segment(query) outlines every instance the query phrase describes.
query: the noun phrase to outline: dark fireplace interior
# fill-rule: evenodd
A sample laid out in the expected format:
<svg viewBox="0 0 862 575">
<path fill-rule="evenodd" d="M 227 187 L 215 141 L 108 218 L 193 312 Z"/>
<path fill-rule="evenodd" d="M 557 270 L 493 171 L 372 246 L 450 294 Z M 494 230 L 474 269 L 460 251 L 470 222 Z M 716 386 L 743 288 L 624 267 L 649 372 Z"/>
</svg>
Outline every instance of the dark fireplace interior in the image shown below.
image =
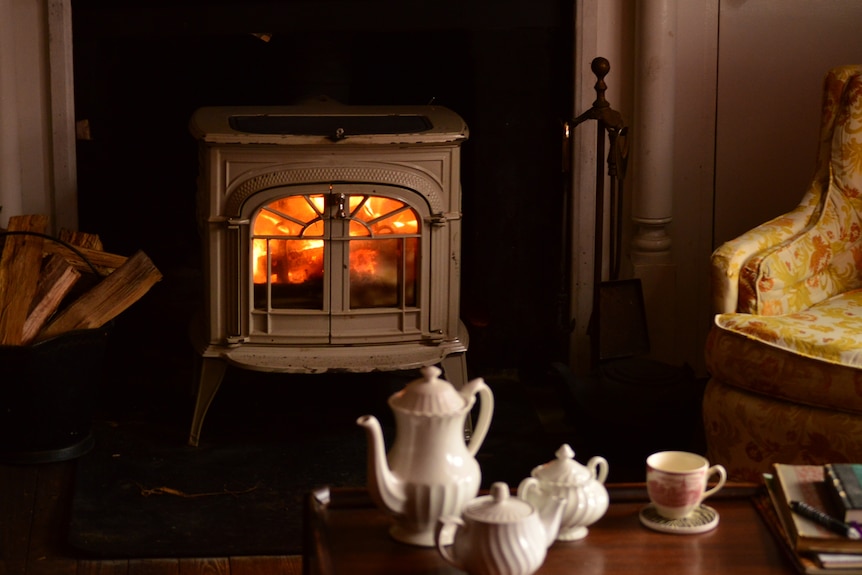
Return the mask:
<svg viewBox="0 0 862 575">
<path fill-rule="evenodd" d="M 128 255 L 142 248 L 166 276 L 150 295 L 118 320 L 116 339 L 132 344 L 144 337 L 171 351 L 188 348 L 187 327 L 200 297 L 200 247 L 196 222 L 197 145 L 187 126 L 193 111 L 201 106 L 281 105 L 323 95 L 349 105 L 443 105 L 463 116 L 471 132 L 462 152 L 463 227 L 462 254 L 462 317 L 471 335 L 467 360 L 471 372 L 500 368 L 531 368 L 568 360 L 567 287 L 563 274 L 564 178 L 561 172 L 561 121 L 572 116 L 572 3 L 560 0 L 440 0 L 433 2 L 399 2 L 388 0 L 290 0 L 263 2 L 184 0 L 128 1 L 72 0 L 76 119 L 88 122 L 92 138 L 77 143 L 81 230 L 100 234 L 107 250 Z"/>
</svg>

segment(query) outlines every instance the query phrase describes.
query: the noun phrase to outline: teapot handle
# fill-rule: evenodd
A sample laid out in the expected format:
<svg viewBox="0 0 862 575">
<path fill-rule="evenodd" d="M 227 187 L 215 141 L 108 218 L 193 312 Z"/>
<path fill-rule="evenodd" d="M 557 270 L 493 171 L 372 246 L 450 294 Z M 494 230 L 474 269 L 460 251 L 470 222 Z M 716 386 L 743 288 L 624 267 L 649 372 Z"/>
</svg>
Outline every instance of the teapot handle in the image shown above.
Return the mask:
<svg viewBox="0 0 862 575">
<path fill-rule="evenodd" d="M 435 528 L 435 534 L 434 539 L 439 553 L 448 563 L 463 571 L 467 571 L 462 561 L 457 558 L 452 551 L 452 544 L 459 529 L 465 526 L 464 522 L 460 517 L 448 515 L 439 517 Z"/>
<path fill-rule="evenodd" d="M 587 466 L 593 473 L 596 480 L 600 483 L 604 484 L 608 474 L 608 463 L 605 458 L 598 456 L 594 456 L 588 461 Z"/>
<path fill-rule="evenodd" d="M 475 456 L 482 444 L 488 431 L 494 409 L 494 401 L 493 394 L 490 388 L 484 381 L 480 379 L 476 388 L 476 392 L 480 401 L 480 408 L 478 417 L 470 439 L 467 445 L 467 448 L 470 455 Z"/>
<path fill-rule="evenodd" d="M 517 497 L 531 504 L 531 493 L 535 492 L 537 496 L 539 492 L 539 483 L 537 479 L 531 476 L 523 479 L 520 483 L 517 489 Z"/>
</svg>

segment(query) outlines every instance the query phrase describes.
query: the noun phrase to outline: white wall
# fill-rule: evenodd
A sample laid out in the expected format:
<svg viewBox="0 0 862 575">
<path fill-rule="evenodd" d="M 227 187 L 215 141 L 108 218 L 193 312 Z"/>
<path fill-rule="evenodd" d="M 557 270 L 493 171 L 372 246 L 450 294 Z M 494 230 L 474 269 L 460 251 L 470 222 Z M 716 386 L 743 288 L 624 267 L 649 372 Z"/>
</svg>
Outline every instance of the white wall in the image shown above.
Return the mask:
<svg viewBox="0 0 862 575">
<path fill-rule="evenodd" d="M 703 346 L 712 321 L 709 299 L 709 257 L 716 245 L 792 208 L 800 199 L 813 174 L 818 134 L 821 81 L 828 68 L 837 65 L 862 62 L 862 2 L 857 0 L 676 0 L 675 112 L 673 171 L 673 207 L 670 227 L 672 265 L 667 275 L 674 286 L 645 293 L 654 357 L 673 364 L 687 363 L 703 375 Z M 578 0 L 579 14 L 584 15 L 575 28 L 581 40 L 576 47 L 581 62 L 606 51 L 613 67 L 630 75 L 637 65 L 635 52 L 626 38 L 642 33 L 631 25 L 637 2 L 659 2 L 665 0 Z M 589 314 L 592 249 L 592 204 L 582 197 L 577 215 L 582 232 L 575 250 L 580 276 L 576 278 L 578 323 L 583 331 Z M 588 339 L 579 331 L 572 347 L 574 369 L 582 371 Z M 584 151 L 573 185 L 589 195 L 591 183 L 584 167 L 592 158 Z M 589 92 L 594 81 L 587 65 L 581 67 L 576 73 L 579 93 Z M 624 97 L 616 96 L 610 100 L 633 122 Z M 611 75 L 608 84 L 631 90 L 631 83 Z M 581 95 L 581 105 L 590 103 Z"/>
<path fill-rule="evenodd" d="M 70 0 L 0 0 L 0 227 L 5 227 L 10 216 L 24 214 L 44 214 L 50 217 L 53 231 L 60 227 L 75 229 L 77 225 L 77 207 L 72 77 Z"/>
<path fill-rule="evenodd" d="M 718 109 L 716 161 L 715 246 L 793 208 L 801 198 L 814 173 L 818 137 L 822 79 L 828 69 L 837 65 L 862 63 L 862 3 L 858 0 L 723 0 L 721 4 L 718 79 Z"/>
</svg>

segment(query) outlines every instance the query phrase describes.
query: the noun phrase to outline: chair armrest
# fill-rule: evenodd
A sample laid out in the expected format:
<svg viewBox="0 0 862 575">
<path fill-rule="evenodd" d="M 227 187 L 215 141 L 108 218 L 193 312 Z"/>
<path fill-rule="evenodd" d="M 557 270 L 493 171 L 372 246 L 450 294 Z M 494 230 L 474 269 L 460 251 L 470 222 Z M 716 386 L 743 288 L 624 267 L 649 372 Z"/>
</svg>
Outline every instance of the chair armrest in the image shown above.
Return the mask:
<svg viewBox="0 0 862 575">
<path fill-rule="evenodd" d="M 712 253 L 711 260 L 712 304 L 714 313 L 729 313 L 750 309 L 753 305 L 752 298 L 756 298 L 756 294 L 745 288 L 740 289 L 740 275 L 745 265 L 753 258 L 776 247 L 791 241 L 810 228 L 819 216 L 821 209 L 820 199 L 821 195 L 819 182 L 815 182 L 795 209 L 758 226 L 723 244 Z"/>
</svg>

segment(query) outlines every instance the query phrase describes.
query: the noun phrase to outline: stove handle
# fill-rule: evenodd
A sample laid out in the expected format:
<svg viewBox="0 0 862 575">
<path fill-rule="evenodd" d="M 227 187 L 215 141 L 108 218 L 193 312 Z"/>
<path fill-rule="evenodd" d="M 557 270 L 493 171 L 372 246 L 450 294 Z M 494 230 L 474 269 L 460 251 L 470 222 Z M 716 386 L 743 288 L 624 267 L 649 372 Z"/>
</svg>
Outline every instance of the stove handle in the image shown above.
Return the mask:
<svg viewBox="0 0 862 575">
<path fill-rule="evenodd" d="M 336 218 L 343 219 L 347 218 L 346 205 L 346 197 L 344 193 L 340 193 L 336 195 Z"/>
</svg>

